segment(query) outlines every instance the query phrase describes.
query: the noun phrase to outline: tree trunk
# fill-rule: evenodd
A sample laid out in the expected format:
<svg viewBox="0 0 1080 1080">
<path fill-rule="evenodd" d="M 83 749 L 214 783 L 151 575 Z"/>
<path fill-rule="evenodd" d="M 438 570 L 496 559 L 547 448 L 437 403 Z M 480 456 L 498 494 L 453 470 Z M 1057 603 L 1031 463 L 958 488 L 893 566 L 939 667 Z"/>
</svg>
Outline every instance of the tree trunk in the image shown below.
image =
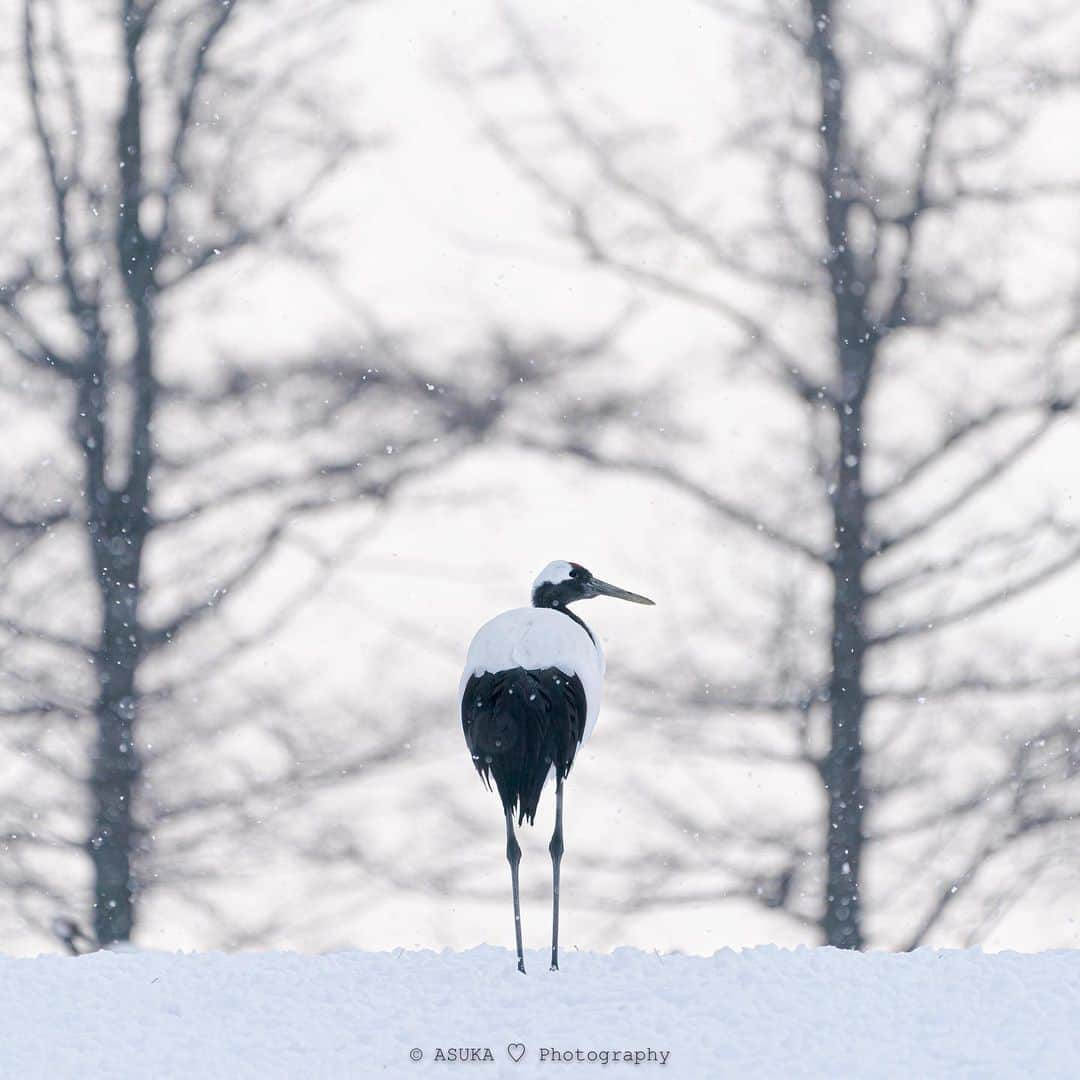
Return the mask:
<svg viewBox="0 0 1080 1080">
<path fill-rule="evenodd" d="M 838 387 L 836 409 L 838 429 L 834 489 L 830 495 L 833 513 L 831 676 L 829 685 L 830 747 L 821 771 L 829 802 L 826 843 L 827 873 L 822 925 L 828 945 L 859 950 L 863 944 L 859 891 L 865 797 L 862 782 L 862 724 L 865 705 L 863 674 L 865 650 L 865 528 L 866 502 L 862 472 L 864 403 L 875 359 L 875 342 L 863 307 L 868 290 L 853 252 L 848 226 L 857 184 L 853 186 L 846 129 L 846 72 L 835 47 L 833 0 L 809 0 L 808 11 L 813 24 L 808 49 L 819 74 L 821 158 L 819 179 L 828 251 L 826 262 L 832 294 Z"/>
<path fill-rule="evenodd" d="M 866 649 L 864 615 L 866 599 L 863 577 L 865 568 L 864 530 L 866 503 L 862 479 L 862 426 L 863 396 L 871 359 L 858 353 L 846 353 L 843 362 L 845 383 L 854 390 L 837 411 L 839 424 L 837 482 L 832 501 L 834 520 L 833 592 L 830 689 L 830 748 L 822 771 L 829 802 L 826 843 L 827 865 L 825 906 L 822 924 L 827 945 L 858 950 L 863 944 L 859 890 L 865 799 L 862 781 L 862 723 L 866 702 L 863 684 L 863 668 Z"/>
<path fill-rule="evenodd" d="M 103 612 L 98 654 L 97 743 L 90 781 L 94 816 L 88 847 L 95 875 L 95 930 L 99 945 L 129 940 L 135 921 L 136 878 L 132 863 L 140 845 L 135 813 L 141 765 L 136 735 L 139 706 L 137 676 L 144 649 L 139 618 L 143 553 L 150 529 L 150 493 L 153 459 L 152 429 L 156 400 L 154 361 L 155 242 L 145 233 L 140 217 L 143 191 L 142 91 L 137 50 L 145 28 L 145 11 L 130 0 L 124 0 L 124 53 L 128 80 L 116 129 L 119 199 L 116 229 L 116 250 L 133 331 L 130 416 L 118 439 L 114 463 L 126 471 L 122 487 L 108 482 L 108 434 L 106 386 L 109 372 L 106 348 L 97 343 L 91 377 L 85 382 L 77 424 L 86 428 L 82 442 L 86 464 L 89 532 Z"/>
<path fill-rule="evenodd" d="M 135 800 L 141 769 L 140 757 L 135 737 L 138 706 L 136 678 L 140 655 L 137 615 L 142 537 L 127 530 L 114 512 L 101 522 L 103 530 L 93 546 L 104 556 L 97 567 L 103 615 L 98 657 L 98 693 L 95 709 L 97 740 L 91 775 L 93 822 L 88 848 L 94 871 L 94 929 L 99 945 L 129 940 L 135 920 L 135 878 L 131 860 L 139 842 L 135 817 Z M 112 503 L 120 501 L 112 494 Z"/>
</svg>

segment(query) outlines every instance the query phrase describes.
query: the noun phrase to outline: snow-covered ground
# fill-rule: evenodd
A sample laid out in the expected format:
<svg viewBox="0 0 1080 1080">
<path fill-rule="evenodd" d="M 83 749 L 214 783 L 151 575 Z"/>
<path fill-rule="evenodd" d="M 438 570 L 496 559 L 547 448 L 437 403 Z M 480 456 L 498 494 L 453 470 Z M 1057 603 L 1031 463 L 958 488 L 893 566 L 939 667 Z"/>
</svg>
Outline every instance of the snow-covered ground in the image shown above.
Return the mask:
<svg viewBox="0 0 1080 1080">
<path fill-rule="evenodd" d="M 709 958 L 618 950 L 612 956 L 567 952 L 561 973 L 547 972 L 542 952 L 529 953 L 530 975 L 518 975 L 509 951 L 484 946 L 464 953 L 213 954 L 103 953 L 81 958 L 0 959 L 0 1075 L 7 1077 L 261 1077 L 575 1077 L 662 1076 L 701 1080 L 724 1077 L 1074 1077 L 1080 1074 L 1080 951 L 1022 954 L 922 950 L 912 955 L 853 955 L 825 949 L 723 951 Z M 479 1051 L 465 1062 L 451 1060 L 467 1048 Z"/>
</svg>

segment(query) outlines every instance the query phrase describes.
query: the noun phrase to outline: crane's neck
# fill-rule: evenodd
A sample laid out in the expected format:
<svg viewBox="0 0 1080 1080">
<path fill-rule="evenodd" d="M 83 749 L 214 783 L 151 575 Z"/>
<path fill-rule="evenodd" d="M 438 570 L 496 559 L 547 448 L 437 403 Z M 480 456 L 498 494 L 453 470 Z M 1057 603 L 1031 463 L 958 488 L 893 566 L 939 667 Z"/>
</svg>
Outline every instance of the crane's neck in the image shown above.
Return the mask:
<svg viewBox="0 0 1080 1080">
<path fill-rule="evenodd" d="M 547 608 L 563 614 L 576 623 L 586 632 L 595 647 L 597 644 L 595 637 L 586 623 L 577 615 L 569 609 L 568 600 L 559 594 L 557 587 L 545 587 L 534 590 L 532 600 L 533 606 L 539 608 Z"/>
</svg>

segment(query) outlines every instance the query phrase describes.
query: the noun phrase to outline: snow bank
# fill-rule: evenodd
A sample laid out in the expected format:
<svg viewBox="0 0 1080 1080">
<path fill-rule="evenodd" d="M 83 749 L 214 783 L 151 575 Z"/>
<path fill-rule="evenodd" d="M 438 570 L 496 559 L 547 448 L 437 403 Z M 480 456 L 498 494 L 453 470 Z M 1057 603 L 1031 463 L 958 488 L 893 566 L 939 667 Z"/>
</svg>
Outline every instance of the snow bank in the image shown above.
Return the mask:
<svg viewBox="0 0 1080 1080">
<path fill-rule="evenodd" d="M 7 1077 L 369 1077 L 674 1077 L 698 1080 L 725 1077 L 1074 1077 L 1080 1074 L 1080 952 L 1064 951 L 1034 955 L 924 950 L 911 955 L 853 955 L 825 949 L 724 951 L 707 958 L 619 950 L 609 956 L 568 952 L 561 973 L 547 972 L 542 952 L 529 953 L 530 975 L 518 975 L 511 952 L 485 946 L 463 953 L 387 953 L 192 955 L 102 953 L 82 958 L 0 959 L 0 1075 Z M 470 1062 L 452 1061 L 462 1050 L 476 1050 Z"/>
</svg>

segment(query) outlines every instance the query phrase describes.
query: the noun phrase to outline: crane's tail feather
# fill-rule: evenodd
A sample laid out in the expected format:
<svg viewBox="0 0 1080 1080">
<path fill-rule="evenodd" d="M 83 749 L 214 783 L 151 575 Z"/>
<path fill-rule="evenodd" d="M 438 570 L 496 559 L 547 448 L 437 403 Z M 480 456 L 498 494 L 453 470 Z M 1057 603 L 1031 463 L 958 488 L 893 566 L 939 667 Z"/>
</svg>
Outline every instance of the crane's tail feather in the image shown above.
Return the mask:
<svg viewBox="0 0 1080 1080">
<path fill-rule="evenodd" d="M 465 736 L 477 770 L 490 789 L 493 780 L 506 811 L 517 814 L 519 824 L 526 820 L 532 825 L 543 788 L 553 770 L 563 777 L 567 776 L 582 735 L 586 709 L 584 691 L 580 679 L 555 668 L 527 670 L 521 668 L 495 673 L 485 673 L 471 677 L 462 699 L 462 719 Z"/>
</svg>

